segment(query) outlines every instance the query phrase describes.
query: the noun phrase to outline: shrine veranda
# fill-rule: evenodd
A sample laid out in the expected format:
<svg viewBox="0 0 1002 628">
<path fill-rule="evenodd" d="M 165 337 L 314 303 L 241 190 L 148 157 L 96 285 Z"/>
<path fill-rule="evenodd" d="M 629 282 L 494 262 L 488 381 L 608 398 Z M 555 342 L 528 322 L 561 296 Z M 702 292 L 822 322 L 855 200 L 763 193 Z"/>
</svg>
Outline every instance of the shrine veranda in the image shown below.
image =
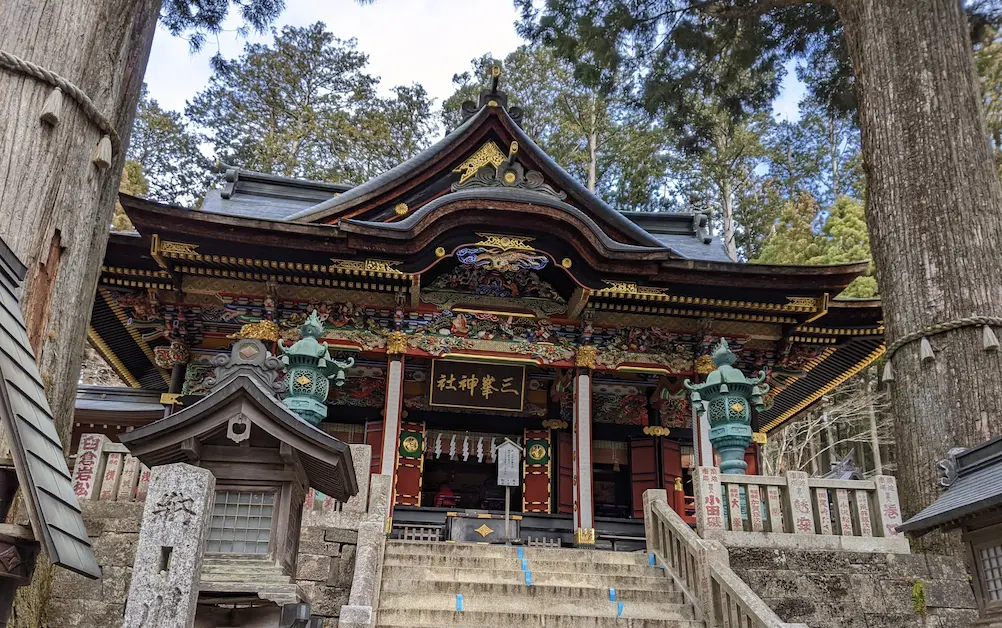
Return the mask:
<svg viewBox="0 0 1002 628">
<path fill-rule="evenodd" d="M 497 486 L 493 448 L 509 438 L 523 447 L 522 484 L 512 490 L 513 511 L 523 514 L 522 534 L 556 535 L 586 544 L 602 536 L 642 537 L 643 491 L 665 487 L 672 508 L 689 519 L 694 456 L 710 457 L 708 439 L 695 418 L 682 382 L 697 382 L 714 368 L 708 353 L 722 337 L 739 357 L 738 369 L 767 372 L 766 409 L 752 418 L 758 442 L 884 353 L 880 301 L 835 299 L 867 263 L 817 267 L 783 267 L 730 262 L 701 213 L 621 213 L 609 207 L 560 168 L 525 135 L 503 92 L 489 90 L 461 125 L 418 156 L 357 187 L 292 179 L 229 167 L 222 189 L 211 189 L 197 212 L 124 195 L 120 199 L 137 232 L 111 234 L 89 329 L 89 340 L 133 391 L 82 390 L 75 419 L 73 452 L 83 433 L 117 435 L 198 402 L 213 371 L 212 358 L 227 353 L 235 338 L 260 338 L 274 352 L 298 339 L 298 327 L 314 309 L 324 324 L 323 338 L 337 357 L 356 359 L 342 386 L 332 381 L 322 429 L 345 442 L 372 445 L 372 471 L 393 475 L 394 525 L 434 530 L 453 512 L 500 513 L 505 491 Z M 757 444 L 748 449 L 749 474 L 758 470 Z"/>
</svg>

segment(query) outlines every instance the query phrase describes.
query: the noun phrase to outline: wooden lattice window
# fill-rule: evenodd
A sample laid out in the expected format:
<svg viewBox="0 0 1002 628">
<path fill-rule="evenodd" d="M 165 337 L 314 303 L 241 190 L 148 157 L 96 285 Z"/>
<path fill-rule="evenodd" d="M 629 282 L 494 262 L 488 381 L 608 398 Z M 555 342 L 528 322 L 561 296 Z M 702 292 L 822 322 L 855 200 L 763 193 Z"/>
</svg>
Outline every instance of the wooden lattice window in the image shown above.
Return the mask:
<svg viewBox="0 0 1002 628">
<path fill-rule="evenodd" d="M 1002 601 L 1002 544 L 982 546 L 978 548 L 979 569 L 985 586 L 986 602 L 995 602 Z"/>
<path fill-rule="evenodd" d="M 207 543 L 206 552 L 214 553 L 268 554 L 270 548 L 274 519 L 275 501 L 275 493 L 268 491 L 216 491 L 215 499 Z"/>
<path fill-rule="evenodd" d="M 982 614 L 1002 613 L 1002 523 L 967 532 L 963 537 L 968 545 L 968 557 L 974 573 L 976 597 Z"/>
</svg>

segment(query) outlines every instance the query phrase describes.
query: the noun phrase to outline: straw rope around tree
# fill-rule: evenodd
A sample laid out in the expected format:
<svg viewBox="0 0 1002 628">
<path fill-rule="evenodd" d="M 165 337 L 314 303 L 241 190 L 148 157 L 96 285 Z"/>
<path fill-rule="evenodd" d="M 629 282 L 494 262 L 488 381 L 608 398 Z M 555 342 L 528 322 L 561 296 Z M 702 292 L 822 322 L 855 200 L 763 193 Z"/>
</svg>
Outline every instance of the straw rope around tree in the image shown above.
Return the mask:
<svg viewBox="0 0 1002 628">
<path fill-rule="evenodd" d="M 1002 317 L 984 316 L 972 316 L 932 325 L 917 331 L 905 335 L 889 345 L 885 357 L 885 365 L 882 376 L 884 382 L 894 381 L 893 371 L 890 360 L 898 349 L 916 340 L 921 340 L 920 356 L 921 362 L 935 361 L 935 355 L 928 338 L 941 333 L 966 327 L 981 326 L 982 332 L 983 350 L 988 351 L 994 351 L 999 349 L 999 341 L 991 326 L 1002 326 Z"/>
<path fill-rule="evenodd" d="M 122 151 L 122 143 L 119 134 L 110 122 L 97 108 L 88 95 L 67 79 L 53 72 L 8 52 L 0 49 L 0 66 L 14 72 L 29 76 L 52 86 L 54 88 L 46 100 L 40 117 L 45 122 L 53 126 L 58 125 L 63 93 L 76 102 L 87 118 L 101 130 L 104 134 L 95 149 L 91 160 L 99 167 L 104 168 L 110 166 L 112 154 Z"/>
</svg>

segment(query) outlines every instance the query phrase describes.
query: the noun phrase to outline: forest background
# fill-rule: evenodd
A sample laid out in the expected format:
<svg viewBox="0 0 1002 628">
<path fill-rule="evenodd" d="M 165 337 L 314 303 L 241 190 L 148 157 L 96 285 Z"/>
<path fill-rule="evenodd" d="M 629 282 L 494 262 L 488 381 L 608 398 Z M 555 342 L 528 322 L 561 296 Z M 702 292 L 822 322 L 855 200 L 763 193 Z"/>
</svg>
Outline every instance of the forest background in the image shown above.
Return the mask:
<svg viewBox="0 0 1002 628">
<path fill-rule="evenodd" d="M 503 89 L 525 112 L 523 128 L 555 160 L 613 207 L 622 211 L 706 211 L 730 258 L 753 263 L 818 265 L 871 259 L 864 213 L 866 193 L 856 112 L 844 86 L 832 85 L 839 54 L 806 50 L 796 64 L 764 66 L 759 73 L 736 74 L 727 60 L 741 50 L 705 50 L 708 72 L 717 85 L 733 85 L 733 91 L 754 92 L 753 82 L 775 85 L 789 67 L 807 87 L 796 121 L 777 119 L 773 113 L 776 89 L 754 102 L 735 102 L 727 93 L 685 84 L 685 69 L 693 58 L 660 59 L 657 71 L 677 76 L 673 107 L 652 106 L 652 97 L 637 81 L 615 76 L 598 81 L 564 59 L 556 43 L 532 33 L 535 24 L 529 19 L 520 27 L 532 40 L 499 60 L 488 55 L 472 59 L 468 70 L 453 76 L 454 94 L 438 104 L 419 83 L 384 89 L 368 69 L 368 57 L 355 41 L 338 39 L 322 23 L 273 31 L 272 42 L 247 44 L 238 57 L 213 56 L 209 84 L 188 101 L 183 111 L 168 110 L 143 91 L 120 187 L 124 192 L 197 209 L 205 189 L 219 181 L 221 164 L 322 181 L 357 184 L 413 156 L 459 122 L 461 104 L 484 87 L 491 65 L 504 67 Z M 765 452 L 767 472 L 802 469 L 817 473 L 851 452 L 868 473 L 894 471 L 893 420 L 873 369 L 814 406 L 770 440 Z M 974 33 L 975 57 L 995 160 L 1002 165 L 1002 35 L 984 24 Z M 853 282 L 840 298 L 870 298 L 879 294 L 872 266 L 869 273 Z M 84 382 L 111 383 L 115 378 L 91 350 L 83 375 Z M 119 207 L 112 228 L 126 231 L 132 227 Z"/>
</svg>

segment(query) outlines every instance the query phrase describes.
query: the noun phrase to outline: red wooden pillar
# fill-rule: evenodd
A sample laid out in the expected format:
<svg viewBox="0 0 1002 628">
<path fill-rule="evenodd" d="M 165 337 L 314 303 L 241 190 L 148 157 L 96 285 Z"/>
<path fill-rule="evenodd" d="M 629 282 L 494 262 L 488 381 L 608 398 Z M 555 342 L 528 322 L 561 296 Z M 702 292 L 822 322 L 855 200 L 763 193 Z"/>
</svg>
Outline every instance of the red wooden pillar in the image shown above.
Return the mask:
<svg viewBox="0 0 1002 628">
<path fill-rule="evenodd" d="M 572 514 L 574 501 L 573 468 L 573 439 L 570 433 L 556 430 L 555 434 L 557 461 L 557 507 L 556 512 L 562 514 Z"/>
<path fill-rule="evenodd" d="M 423 475 L 425 444 L 425 423 L 402 422 L 397 451 L 397 465 L 395 477 L 395 505 L 420 506 Z"/>
<path fill-rule="evenodd" d="M 371 451 L 370 473 L 380 474 L 381 470 L 381 463 L 383 452 L 383 423 L 380 421 L 367 421 L 364 430 L 364 443 L 370 445 Z"/>
<path fill-rule="evenodd" d="M 550 494 L 551 448 L 550 430 L 532 430 L 526 429 L 524 433 L 523 480 L 523 512 L 550 513 Z"/>
</svg>

